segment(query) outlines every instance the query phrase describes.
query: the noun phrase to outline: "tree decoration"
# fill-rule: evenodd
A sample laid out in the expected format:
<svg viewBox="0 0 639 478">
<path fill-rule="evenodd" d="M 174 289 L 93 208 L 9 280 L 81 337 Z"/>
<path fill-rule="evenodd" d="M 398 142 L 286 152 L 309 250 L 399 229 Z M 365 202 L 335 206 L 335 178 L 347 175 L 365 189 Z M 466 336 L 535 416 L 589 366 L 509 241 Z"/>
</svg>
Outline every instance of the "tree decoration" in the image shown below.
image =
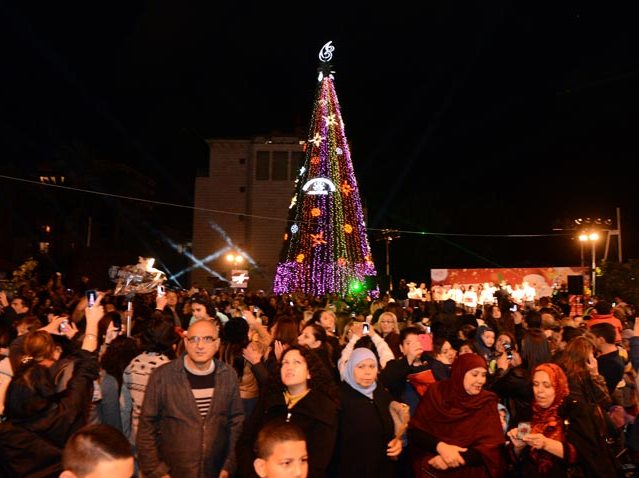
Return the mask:
<svg viewBox="0 0 639 478">
<path fill-rule="evenodd" d="M 353 190 L 353 188 L 345 181 L 344 181 L 341 186 L 341 190 L 343 195 L 347 197 Z"/>
<path fill-rule="evenodd" d="M 316 146 L 314 147 L 319 147 L 325 138 L 323 137 L 318 133 L 316 133 L 313 138 L 309 139 L 308 141 L 309 143 L 313 143 Z"/>
<path fill-rule="evenodd" d="M 312 244 L 314 248 L 315 247 L 328 243 L 327 242 L 324 238 L 324 233 L 325 232 L 321 231 L 317 234 L 310 234 L 312 240 Z"/>
<path fill-rule="evenodd" d="M 352 283 L 365 284 L 365 278 L 376 274 L 368 240 L 357 180 L 354 172 L 343 119 L 335 88 L 332 67 L 329 63 L 334 48 L 329 41 L 322 49 L 317 88 L 308 136 L 309 140 L 304 146 L 305 159 L 295 187 L 295 199 L 289 212 L 289 224 L 296 224 L 300 231 L 291 235 L 284 243 L 274 282 L 274 293 L 290 293 L 299 291 L 313 295 L 336 293 L 344 296 L 350 293 Z"/>
</svg>

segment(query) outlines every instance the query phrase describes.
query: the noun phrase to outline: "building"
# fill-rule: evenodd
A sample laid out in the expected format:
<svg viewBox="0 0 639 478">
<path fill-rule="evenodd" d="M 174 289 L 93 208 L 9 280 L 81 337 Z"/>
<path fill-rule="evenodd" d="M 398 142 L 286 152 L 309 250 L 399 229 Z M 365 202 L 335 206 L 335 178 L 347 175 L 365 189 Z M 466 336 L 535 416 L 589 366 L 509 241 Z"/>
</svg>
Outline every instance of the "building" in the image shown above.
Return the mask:
<svg viewBox="0 0 639 478">
<path fill-rule="evenodd" d="M 250 277 L 248 287 L 252 289 L 272 290 L 273 280 L 285 232 L 288 211 L 294 192 L 294 181 L 304 159 L 304 141 L 297 137 L 279 137 L 273 136 L 248 139 L 213 139 L 208 141 L 210 152 L 208 173 L 196 177 L 195 188 L 192 252 L 203 264 L 193 269 L 190 280 L 208 288 L 215 287 L 222 278 L 229 279 L 231 269 L 248 269 Z M 240 264 L 229 263 L 226 258 L 230 253 L 244 257 L 244 262 Z"/>
</svg>

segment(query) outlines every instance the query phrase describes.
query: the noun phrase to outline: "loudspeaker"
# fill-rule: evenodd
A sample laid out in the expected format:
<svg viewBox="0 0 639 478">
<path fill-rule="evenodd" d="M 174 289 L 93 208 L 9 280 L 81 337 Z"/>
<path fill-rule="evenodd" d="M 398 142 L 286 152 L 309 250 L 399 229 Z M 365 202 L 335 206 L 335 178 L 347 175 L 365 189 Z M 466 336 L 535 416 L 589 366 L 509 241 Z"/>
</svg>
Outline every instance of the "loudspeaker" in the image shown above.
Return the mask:
<svg viewBox="0 0 639 478">
<path fill-rule="evenodd" d="M 568 275 L 568 293 L 571 295 L 584 295 L 584 275 Z"/>
</svg>

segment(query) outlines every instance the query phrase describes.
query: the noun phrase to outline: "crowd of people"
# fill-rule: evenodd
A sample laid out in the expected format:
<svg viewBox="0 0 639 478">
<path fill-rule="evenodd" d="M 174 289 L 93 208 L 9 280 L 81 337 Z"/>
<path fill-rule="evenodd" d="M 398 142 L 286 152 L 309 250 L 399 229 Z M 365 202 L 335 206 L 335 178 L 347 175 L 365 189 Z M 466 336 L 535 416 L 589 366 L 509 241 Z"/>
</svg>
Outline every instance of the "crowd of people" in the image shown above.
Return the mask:
<svg viewBox="0 0 639 478">
<path fill-rule="evenodd" d="M 120 478 L 261 477 L 503 477 L 630 476 L 639 453 L 639 426 L 633 426 L 638 412 L 639 323 L 635 322 L 633 308 L 619 297 L 597 300 L 588 316 L 574 316 L 547 297 L 519 303 L 511 297 L 466 307 L 452 299 L 406 301 L 390 297 L 310 297 L 300 294 L 273 296 L 260 291 L 208 293 L 205 289 L 169 290 L 123 298 L 105 289 L 94 296 L 66 288 L 59 274 L 45 284 L 24 284 L 10 294 L 0 291 L 0 475 L 8 477 Z"/>
</svg>

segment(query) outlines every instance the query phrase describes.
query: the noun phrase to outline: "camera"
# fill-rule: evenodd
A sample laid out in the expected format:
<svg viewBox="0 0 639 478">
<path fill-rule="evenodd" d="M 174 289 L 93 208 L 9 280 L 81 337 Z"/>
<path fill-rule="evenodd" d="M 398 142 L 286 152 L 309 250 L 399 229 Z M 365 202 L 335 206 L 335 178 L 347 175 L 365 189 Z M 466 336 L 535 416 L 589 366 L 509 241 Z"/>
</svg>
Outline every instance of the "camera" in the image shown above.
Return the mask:
<svg viewBox="0 0 639 478">
<path fill-rule="evenodd" d="M 121 317 L 119 313 L 115 314 L 113 314 L 112 322 L 114 327 L 114 330 L 118 331 L 122 330 L 122 321 Z"/>
<path fill-rule="evenodd" d="M 86 295 L 88 307 L 90 308 L 94 306 L 97 299 L 97 291 L 95 290 L 87 290 L 85 294 Z"/>
<path fill-rule="evenodd" d="M 362 333 L 365 335 L 369 334 L 370 326 L 370 324 L 365 322 L 364 322 L 362 326 Z"/>
</svg>

